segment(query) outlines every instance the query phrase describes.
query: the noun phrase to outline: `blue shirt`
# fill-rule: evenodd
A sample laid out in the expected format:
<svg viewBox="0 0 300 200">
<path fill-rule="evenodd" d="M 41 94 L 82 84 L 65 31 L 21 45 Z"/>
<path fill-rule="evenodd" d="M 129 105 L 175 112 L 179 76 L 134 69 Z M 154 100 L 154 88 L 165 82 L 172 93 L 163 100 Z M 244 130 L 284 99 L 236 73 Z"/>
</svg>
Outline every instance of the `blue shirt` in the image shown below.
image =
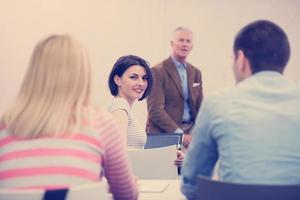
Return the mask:
<svg viewBox="0 0 300 200">
<path fill-rule="evenodd" d="M 300 87 L 295 83 L 284 78 L 281 74 L 269 71 L 264 71 L 251 76 L 239 83 L 236 87 L 210 96 L 204 99 L 192 133 L 192 140 L 184 159 L 182 171 L 183 176 L 182 191 L 189 199 L 193 199 L 197 189 L 197 175 L 211 176 L 212 171 L 217 160 L 220 159 L 220 170 L 219 175 L 221 180 L 230 182 L 245 183 L 274 184 L 300 184 Z"/>
<path fill-rule="evenodd" d="M 191 117 L 190 110 L 188 102 L 189 97 L 188 84 L 187 77 L 186 64 L 183 64 L 179 62 L 172 57 L 171 57 L 176 67 L 180 77 L 181 81 L 182 89 L 183 89 L 184 101 L 184 112 L 182 117 L 182 121 L 188 122 L 191 121 Z"/>
</svg>

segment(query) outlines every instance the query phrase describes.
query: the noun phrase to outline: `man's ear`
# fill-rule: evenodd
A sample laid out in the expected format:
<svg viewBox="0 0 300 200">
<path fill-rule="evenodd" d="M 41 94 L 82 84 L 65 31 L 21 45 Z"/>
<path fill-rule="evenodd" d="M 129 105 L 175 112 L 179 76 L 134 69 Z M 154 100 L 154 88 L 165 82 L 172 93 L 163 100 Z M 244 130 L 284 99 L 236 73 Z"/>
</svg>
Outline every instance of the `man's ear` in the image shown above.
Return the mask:
<svg viewBox="0 0 300 200">
<path fill-rule="evenodd" d="M 121 78 L 117 75 L 114 76 L 114 81 L 117 86 L 120 87 L 121 85 Z"/>
<path fill-rule="evenodd" d="M 235 60 L 236 66 L 238 71 L 242 72 L 243 70 L 243 68 L 245 56 L 242 50 L 238 50 L 236 53 L 236 62 Z"/>
<path fill-rule="evenodd" d="M 236 64 L 238 69 L 243 76 L 245 78 L 251 75 L 252 73 L 251 67 L 248 59 L 245 55 L 243 51 L 242 50 L 238 50 L 236 56 L 237 54 L 236 59 Z"/>
</svg>

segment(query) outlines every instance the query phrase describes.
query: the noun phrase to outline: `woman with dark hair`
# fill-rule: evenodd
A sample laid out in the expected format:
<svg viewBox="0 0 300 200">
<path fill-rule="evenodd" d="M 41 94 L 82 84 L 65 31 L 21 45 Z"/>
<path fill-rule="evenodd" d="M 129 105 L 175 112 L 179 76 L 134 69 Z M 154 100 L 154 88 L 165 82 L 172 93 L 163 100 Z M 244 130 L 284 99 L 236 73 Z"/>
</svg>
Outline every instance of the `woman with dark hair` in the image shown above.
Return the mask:
<svg viewBox="0 0 300 200">
<path fill-rule="evenodd" d="M 133 55 L 127 55 L 119 58 L 114 65 L 110 74 L 109 77 L 108 83 L 111 94 L 115 97 L 111 103 L 108 107 L 108 110 L 114 115 L 116 119 L 119 123 L 126 134 L 123 136 L 127 135 L 127 146 L 135 148 L 144 148 L 145 143 L 147 138 L 145 128 L 141 127 L 133 113 L 131 111 L 132 106 L 136 100 L 140 101 L 146 98 L 149 94 L 151 90 L 153 80 L 149 65 L 145 60 L 137 56 Z"/>
</svg>

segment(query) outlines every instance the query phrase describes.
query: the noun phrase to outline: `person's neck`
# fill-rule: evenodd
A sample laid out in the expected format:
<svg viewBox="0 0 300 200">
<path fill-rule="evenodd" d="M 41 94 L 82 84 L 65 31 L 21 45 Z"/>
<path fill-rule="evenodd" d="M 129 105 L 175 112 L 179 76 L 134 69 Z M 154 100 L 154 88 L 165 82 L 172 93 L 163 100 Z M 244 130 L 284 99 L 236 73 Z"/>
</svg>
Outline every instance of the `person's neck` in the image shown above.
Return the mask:
<svg viewBox="0 0 300 200">
<path fill-rule="evenodd" d="M 177 57 L 173 55 L 171 57 L 177 61 L 184 65 L 186 65 L 187 61 L 186 63 L 186 58 Z"/>
</svg>

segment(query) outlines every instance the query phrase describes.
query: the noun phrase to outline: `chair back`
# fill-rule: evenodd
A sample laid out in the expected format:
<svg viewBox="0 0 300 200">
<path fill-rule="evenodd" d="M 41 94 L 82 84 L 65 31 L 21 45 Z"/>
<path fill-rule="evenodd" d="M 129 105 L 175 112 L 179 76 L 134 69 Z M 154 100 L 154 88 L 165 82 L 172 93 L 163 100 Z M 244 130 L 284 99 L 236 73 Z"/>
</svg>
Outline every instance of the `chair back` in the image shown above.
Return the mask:
<svg viewBox="0 0 300 200">
<path fill-rule="evenodd" d="M 128 151 L 129 159 L 133 173 L 136 176 L 140 179 L 177 179 L 178 177 L 177 170 L 177 166 L 173 165 L 176 158 L 176 145 L 164 147 L 159 148 L 143 149 L 129 149 Z"/>
<path fill-rule="evenodd" d="M 46 190 L 40 189 L 0 189 L 0 200 L 81 200 L 85 199 L 92 200 L 109 200 L 108 188 L 105 180 L 100 182 L 94 183 L 75 186 L 71 187 L 68 189 Z"/>
<path fill-rule="evenodd" d="M 300 200 L 300 185 L 267 185 L 245 184 L 241 184 L 224 182 L 212 180 L 206 177 L 200 176 L 198 178 L 198 194 L 197 196 L 199 200 L 228 200 L 226 199 L 235 200 Z"/>
<path fill-rule="evenodd" d="M 176 133 L 168 134 L 170 133 L 164 133 L 156 134 L 148 133 L 147 136 L 147 140 L 144 148 L 147 149 L 152 148 L 156 148 L 168 146 L 173 145 L 177 145 L 178 149 L 181 146 L 182 142 L 182 134 Z"/>
</svg>

